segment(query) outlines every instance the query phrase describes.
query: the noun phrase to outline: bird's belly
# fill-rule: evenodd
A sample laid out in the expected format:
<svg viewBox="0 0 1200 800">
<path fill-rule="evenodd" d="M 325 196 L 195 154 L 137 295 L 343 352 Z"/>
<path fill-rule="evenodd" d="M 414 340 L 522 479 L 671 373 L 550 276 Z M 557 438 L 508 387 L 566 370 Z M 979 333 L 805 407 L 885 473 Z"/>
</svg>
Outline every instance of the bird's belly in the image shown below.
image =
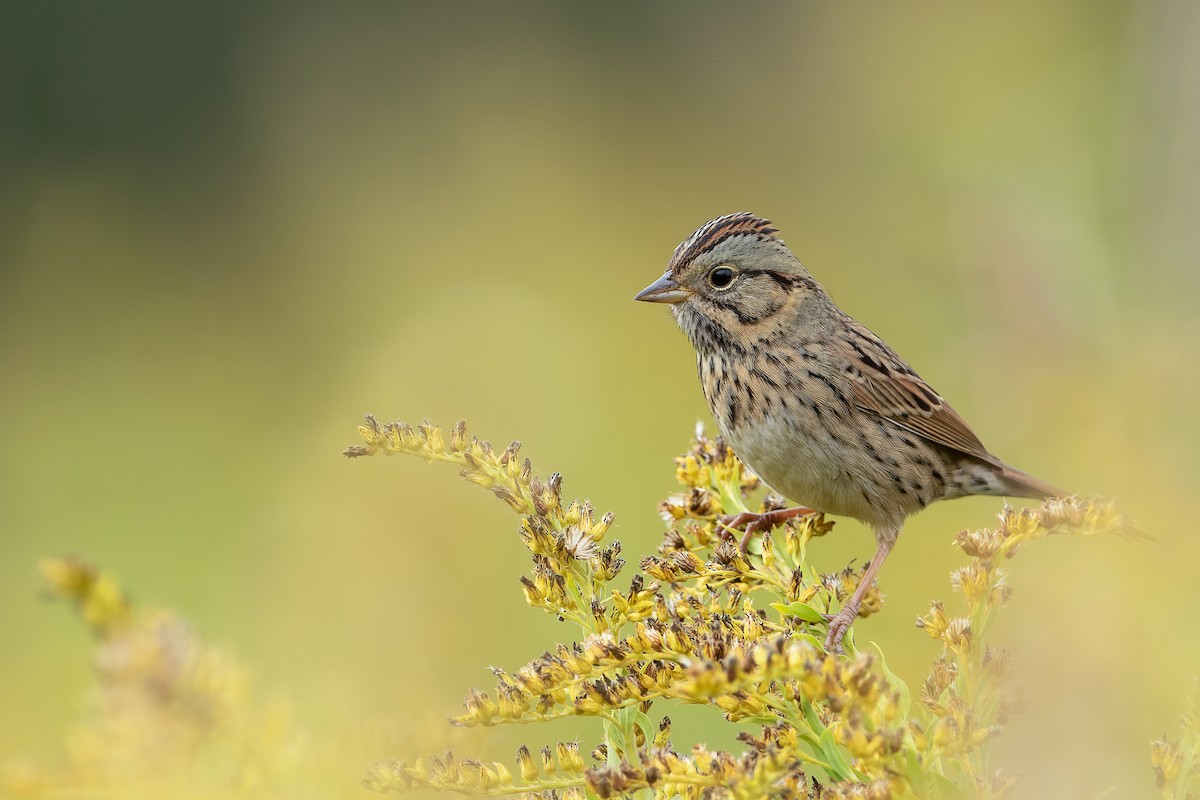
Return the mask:
<svg viewBox="0 0 1200 800">
<path fill-rule="evenodd" d="M 841 441 L 814 425 L 812 434 L 801 433 L 793 422 L 760 419 L 755 424 L 741 426 L 737 431 L 725 433 L 735 452 L 767 485 L 787 499 L 822 512 L 852 517 L 873 525 L 889 524 L 893 519 L 897 510 L 889 508 L 870 480 L 866 482 L 853 466 L 862 458 Z"/>
</svg>

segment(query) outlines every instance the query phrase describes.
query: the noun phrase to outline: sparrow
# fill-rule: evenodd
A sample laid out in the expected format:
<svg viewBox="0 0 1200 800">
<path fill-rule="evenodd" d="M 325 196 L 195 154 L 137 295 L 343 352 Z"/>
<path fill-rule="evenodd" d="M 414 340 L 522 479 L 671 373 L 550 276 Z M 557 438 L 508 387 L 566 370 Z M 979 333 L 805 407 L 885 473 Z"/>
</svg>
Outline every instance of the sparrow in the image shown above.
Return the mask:
<svg viewBox="0 0 1200 800">
<path fill-rule="evenodd" d="M 988 450 L 960 415 L 901 357 L 869 329 L 841 310 L 782 240 L 772 222 L 749 213 L 735 213 L 706 222 L 676 248 L 663 275 L 635 296 L 635 300 L 667 304 L 694 348 L 704 397 L 721 433 L 737 455 L 774 491 L 802 505 L 763 514 L 740 514 L 725 521 L 733 527 L 744 527 L 743 551 L 752 532 L 767 529 L 797 515 L 819 512 L 855 518 L 872 528 L 878 546 L 850 600 L 830 618 L 825 648 L 836 653 L 908 516 L 937 501 L 979 494 L 1040 499 L 1067 496 L 1054 486 L 1009 466 Z"/>
</svg>

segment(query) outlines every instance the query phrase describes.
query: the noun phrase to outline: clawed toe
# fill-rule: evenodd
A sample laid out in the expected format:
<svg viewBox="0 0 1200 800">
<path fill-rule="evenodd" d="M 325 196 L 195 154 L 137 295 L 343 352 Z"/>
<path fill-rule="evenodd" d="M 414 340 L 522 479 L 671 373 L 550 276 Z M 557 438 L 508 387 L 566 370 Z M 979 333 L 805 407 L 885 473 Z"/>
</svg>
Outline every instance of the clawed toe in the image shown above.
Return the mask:
<svg viewBox="0 0 1200 800">
<path fill-rule="evenodd" d="M 752 512 L 744 512 L 734 515 L 724 515 L 717 518 L 717 523 L 723 527 L 740 530 L 744 527 L 747 529 L 758 526 L 766 515 Z"/>
<path fill-rule="evenodd" d="M 842 650 L 841 644 L 850 627 L 858 615 L 858 607 L 852 604 L 844 607 L 836 614 L 830 615 L 822 615 L 830 622 L 825 643 L 825 649 L 827 653 L 841 654 Z"/>
<path fill-rule="evenodd" d="M 717 522 L 722 528 L 745 531 L 739 545 L 742 554 L 746 554 L 749 542 L 753 534 L 769 530 L 796 516 L 817 513 L 806 507 L 792 507 L 760 513 L 746 512 L 718 517 Z"/>
<path fill-rule="evenodd" d="M 766 514 L 759 514 L 751 512 L 745 512 L 735 515 L 728 515 L 717 518 L 719 525 L 731 530 L 745 530 L 739 544 L 739 549 L 744 556 L 747 552 L 749 542 L 753 535 L 761 531 L 768 530 L 773 526 L 767 518 L 770 512 Z"/>
</svg>

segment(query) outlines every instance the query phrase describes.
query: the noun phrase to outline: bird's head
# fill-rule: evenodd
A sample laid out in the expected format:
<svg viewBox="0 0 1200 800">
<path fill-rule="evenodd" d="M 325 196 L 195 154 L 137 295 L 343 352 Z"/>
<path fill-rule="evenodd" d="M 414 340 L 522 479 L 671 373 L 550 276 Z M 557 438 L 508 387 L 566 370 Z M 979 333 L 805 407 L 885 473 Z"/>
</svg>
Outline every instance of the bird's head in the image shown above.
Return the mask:
<svg viewBox="0 0 1200 800">
<path fill-rule="evenodd" d="M 671 304 L 676 320 L 699 350 L 714 337 L 738 341 L 767 332 L 783 323 L 805 298 L 824 293 L 805 268 L 777 235 L 777 229 L 767 220 L 743 212 L 714 219 L 699 228 L 675 250 L 665 273 L 656 281 L 635 296 L 636 300 Z"/>
</svg>

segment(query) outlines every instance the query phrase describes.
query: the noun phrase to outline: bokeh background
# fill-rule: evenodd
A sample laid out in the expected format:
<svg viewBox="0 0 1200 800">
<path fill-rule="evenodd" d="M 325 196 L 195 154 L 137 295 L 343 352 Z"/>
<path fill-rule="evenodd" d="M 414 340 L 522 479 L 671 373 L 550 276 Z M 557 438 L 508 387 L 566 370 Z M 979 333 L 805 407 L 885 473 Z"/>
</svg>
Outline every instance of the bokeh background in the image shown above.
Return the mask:
<svg viewBox="0 0 1200 800">
<path fill-rule="evenodd" d="M 361 796 L 357 782 L 368 761 L 441 747 L 442 723 L 470 686 L 491 687 L 488 663 L 514 668 L 571 631 L 525 606 L 516 579 L 527 566 L 509 510 L 440 467 L 409 460 L 348 462 L 339 455 L 366 410 L 388 419 L 469 420 L 473 430 L 501 444 L 519 437 L 541 471 L 562 470 L 567 490 L 617 514 L 616 534 L 633 560 L 660 539 L 656 501 L 674 488 L 671 461 L 705 411 L 688 345 L 664 309 L 630 302 L 660 272 L 675 245 L 707 218 L 744 209 L 767 215 L 838 302 L 904 353 L 1005 459 L 1067 488 L 1115 496 L 1156 540 L 1050 540 L 1013 562 L 1014 599 L 994 637 L 1016 651 L 1026 706 L 997 747 L 1029 797 L 1151 796 L 1148 741 L 1172 729 L 1200 655 L 1195 498 L 1200 477 L 1200 380 L 1197 376 L 1200 225 L 1200 6 L 1181 0 L 1153 3 L 1080 0 L 997 4 L 635 3 L 11 3 L 0 10 L 0 755 L 53 755 L 87 703 L 90 644 L 64 608 L 40 602 L 34 565 L 41 556 L 78 552 L 120 575 L 141 601 L 178 608 L 205 637 L 238 652 L 264 690 L 287 695 L 329 773 L 325 796 Z M 859 639 L 880 641 L 900 674 L 918 683 L 936 648 L 910 622 L 949 590 L 953 531 L 990 524 L 1003 501 L 993 498 L 942 504 L 913 519 L 882 577 L 886 611 L 860 624 Z M 497 732 L 469 741 L 473 753 L 507 759 L 517 741 L 586 735 L 587 725 Z M 871 553 L 870 532 L 847 520 L 815 555 L 830 570 Z M 731 743 L 705 713 L 675 714 L 678 738 Z"/>
</svg>

